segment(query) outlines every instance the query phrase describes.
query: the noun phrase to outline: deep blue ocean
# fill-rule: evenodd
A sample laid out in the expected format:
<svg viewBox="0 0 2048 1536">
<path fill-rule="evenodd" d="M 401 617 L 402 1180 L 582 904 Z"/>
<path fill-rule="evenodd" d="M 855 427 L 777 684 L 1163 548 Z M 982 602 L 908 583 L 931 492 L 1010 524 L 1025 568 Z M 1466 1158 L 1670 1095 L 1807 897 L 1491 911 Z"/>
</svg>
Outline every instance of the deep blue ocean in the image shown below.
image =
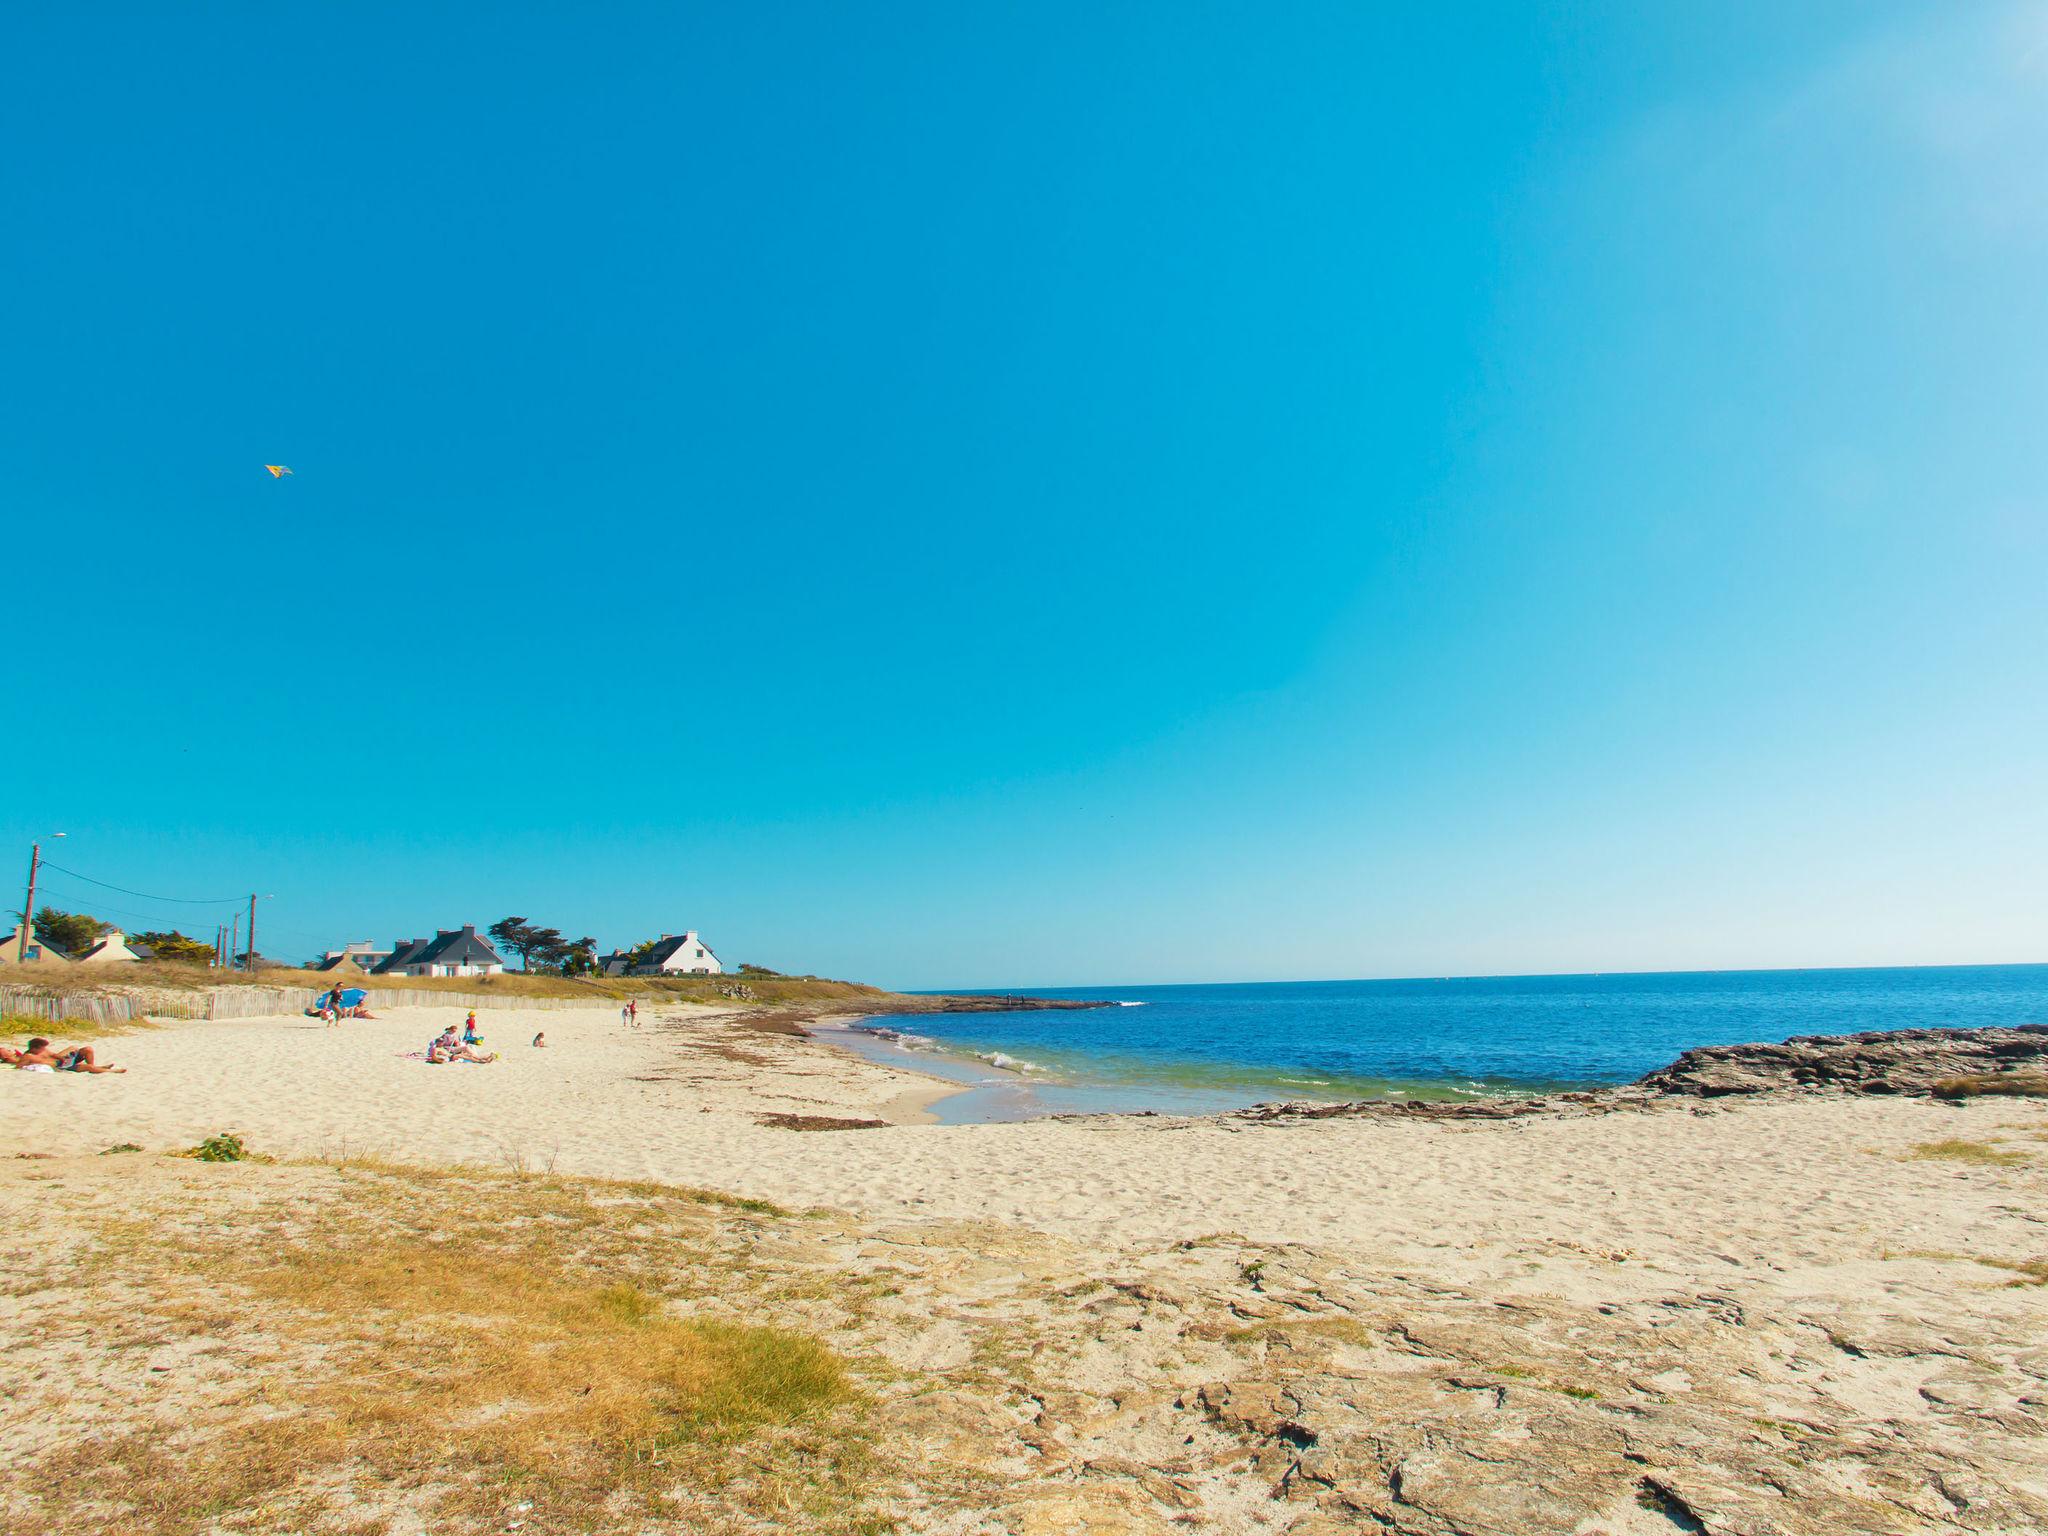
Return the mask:
<svg viewBox="0 0 2048 1536">
<path fill-rule="evenodd" d="M 1049 1113 L 1122 1111 L 1209 1112 L 1275 1099 L 1349 1099 L 1378 1096 L 1450 1097 L 1551 1090 L 1630 1081 L 1696 1046 L 1908 1027 L 2048 1023 L 2048 965 L 2021 966 L 1633 974 L 1088 988 L 1006 988 L 1005 992 L 1108 1000 L 1120 1006 L 1089 1010 L 882 1017 L 866 1021 L 859 1049 L 956 1078 L 972 1090 L 939 1105 L 947 1120 L 1005 1119 Z"/>
</svg>

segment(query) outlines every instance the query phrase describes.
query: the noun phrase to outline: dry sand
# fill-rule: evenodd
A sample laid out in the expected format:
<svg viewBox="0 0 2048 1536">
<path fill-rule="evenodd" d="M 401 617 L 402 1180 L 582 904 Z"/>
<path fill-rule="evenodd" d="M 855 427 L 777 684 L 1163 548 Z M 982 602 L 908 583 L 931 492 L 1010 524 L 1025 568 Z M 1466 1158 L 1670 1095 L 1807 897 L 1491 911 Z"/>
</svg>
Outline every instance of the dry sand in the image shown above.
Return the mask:
<svg viewBox="0 0 2048 1536">
<path fill-rule="evenodd" d="M 1753 1425 L 1803 1421 L 1842 1446 L 1841 1499 L 1873 1499 L 1872 1482 L 1945 1489 L 1920 1503 L 1884 1492 L 1899 1531 L 2048 1529 L 2047 1288 L 2013 1281 L 2048 1254 L 2048 1110 L 2033 1100 L 1981 1101 L 1961 1109 L 1924 1100 L 1815 1097 L 1492 1122 L 1330 1120 L 1295 1123 L 1126 1117 L 960 1127 L 918 1123 L 948 1085 L 706 1009 L 670 1009 L 629 1030 L 611 1010 L 484 1014 L 481 1027 L 503 1059 L 489 1067 L 435 1068 L 404 1058 L 461 1011 L 416 1008 L 330 1030 L 304 1018 L 186 1024 L 106 1041 L 102 1053 L 132 1070 L 97 1078 L 0 1073 L 5 1150 L 84 1154 L 120 1141 L 166 1150 L 226 1129 L 283 1158 L 357 1156 L 655 1180 L 840 1211 L 878 1231 L 888 1224 L 992 1223 L 1106 1256 L 1169 1255 L 1216 1235 L 1293 1254 L 1354 1317 L 1399 1297 L 1419 1315 L 1454 1304 L 1582 1351 L 1585 1370 L 1637 1368 L 1640 1391 L 1715 1406 L 1714 1435 L 1760 1435 Z M 1760 1473 L 1732 1474 L 1737 1451 L 1723 1447 L 1705 1490 L 1646 1521 L 1529 1523 L 1530 1531 L 1845 1531 L 1810 1489 L 1802 1507 L 1744 1513 Z M 886 1128 L 803 1133 L 760 1123 L 765 1113 L 892 1121 Z M 1657 1330 L 1677 1321 L 1722 1329 L 1674 1356 Z M 1428 1525 L 1418 1513 L 1412 1530 L 1515 1530 L 1515 1524 Z M 1371 1412 L 1355 1395 L 1331 1397 L 1335 1418 Z M 1438 1395 L 1470 1392 L 1447 1364 Z M 1441 1343 L 1419 1352 L 1440 1362 L 1459 1352 Z M 1376 1474 L 1398 1504 L 1401 1477 Z M 1638 1487 L 1633 1510 L 1664 1496 Z"/>
</svg>

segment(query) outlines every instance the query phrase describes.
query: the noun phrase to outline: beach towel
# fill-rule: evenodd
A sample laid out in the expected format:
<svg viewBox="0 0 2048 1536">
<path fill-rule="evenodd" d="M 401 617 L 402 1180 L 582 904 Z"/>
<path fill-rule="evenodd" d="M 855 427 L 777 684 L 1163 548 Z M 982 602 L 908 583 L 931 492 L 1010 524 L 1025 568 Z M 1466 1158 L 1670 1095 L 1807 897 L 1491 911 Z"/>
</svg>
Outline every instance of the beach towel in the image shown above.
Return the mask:
<svg viewBox="0 0 2048 1536">
<path fill-rule="evenodd" d="M 17 1067 L 19 1071 L 42 1073 L 54 1073 L 55 1068 L 46 1064 L 28 1064 Z"/>
</svg>

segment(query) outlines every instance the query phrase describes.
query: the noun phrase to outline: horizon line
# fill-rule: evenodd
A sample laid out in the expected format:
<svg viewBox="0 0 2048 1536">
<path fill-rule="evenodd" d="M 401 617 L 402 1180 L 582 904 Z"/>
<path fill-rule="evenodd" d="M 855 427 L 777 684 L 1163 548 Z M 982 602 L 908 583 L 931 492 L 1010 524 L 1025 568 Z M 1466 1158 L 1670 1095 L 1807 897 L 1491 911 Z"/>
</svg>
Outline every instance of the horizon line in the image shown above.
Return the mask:
<svg viewBox="0 0 2048 1536">
<path fill-rule="evenodd" d="M 1098 988 L 1121 990 L 1165 987 L 1319 985 L 1392 982 L 1431 982 L 1622 977 L 1802 974 L 1817 972 L 2001 969 L 2048 967 L 2048 960 L 1984 962 L 1926 962 L 1896 965 L 1834 965 L 1592 971 L 1547 971 L 1442 975 L 1259 978 L 1198 982 L 1103 982 L 990 986 L 891 988 L 906 995 L 1028 995 L 1033 991 L 1071 991 Z"/>
</svg>

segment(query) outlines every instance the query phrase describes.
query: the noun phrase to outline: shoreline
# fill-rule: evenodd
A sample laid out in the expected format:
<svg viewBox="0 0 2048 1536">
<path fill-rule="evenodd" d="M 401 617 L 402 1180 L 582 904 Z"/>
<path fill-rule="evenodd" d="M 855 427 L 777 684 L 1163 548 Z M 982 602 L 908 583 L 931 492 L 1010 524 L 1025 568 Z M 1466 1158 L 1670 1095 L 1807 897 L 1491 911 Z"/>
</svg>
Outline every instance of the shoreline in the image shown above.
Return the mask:
<svg viewBox="0 0 2048 1536">
<path fill-rule="evenodd" d="M 1685 1049 L 1665 1065 L 1628 1082 L 1557 1088 L 1468 1088 L 1446 1080 L 1444 1096 L 1389 1090 L 1364 1099 L 1335 1094 L 1255 1100 L 1230 1106 L 1100 1107 L 1061 1109 L 1047 1094 L 1090 1092 L 1105 1096 L 1141 1094 L 1144 1083 L 1078 1082 L 1071 1078 L 1040 1077 L 893 1026 L 870 1027 L 872 1020 L 902 1015 L 865 1013 L 820 1019 L 806 1029 L 830 1047 L 891 1070 L 916 1073 L 948 1085 L 917 1108 L 980 1096 L 984 1113 L 952 1117 L 928 1112 L 915 1123 L 988 1124 L 1053 1119 L 1137 1118 L 1278 1120 L 1374 1117 L 1458 1119 L 1501 1119 L 1553 1113 L 1604 1113 L 1669 1097 L 1701 1099 L 1814 1092 L 1851 1092 L 1873 1095 L 1940 1096 L 1940 1085 L 2000 1076 L 2039 1079 L 2030 1091 L 2003 1084 L 1987 1091 L 2048 1093 L 2048 1025 L 1914 1027 Z M 1249 1068 L 1239 1086 L 1214 1090 L 1238 1098 L 1260 1083 Z"/>
</svg>

